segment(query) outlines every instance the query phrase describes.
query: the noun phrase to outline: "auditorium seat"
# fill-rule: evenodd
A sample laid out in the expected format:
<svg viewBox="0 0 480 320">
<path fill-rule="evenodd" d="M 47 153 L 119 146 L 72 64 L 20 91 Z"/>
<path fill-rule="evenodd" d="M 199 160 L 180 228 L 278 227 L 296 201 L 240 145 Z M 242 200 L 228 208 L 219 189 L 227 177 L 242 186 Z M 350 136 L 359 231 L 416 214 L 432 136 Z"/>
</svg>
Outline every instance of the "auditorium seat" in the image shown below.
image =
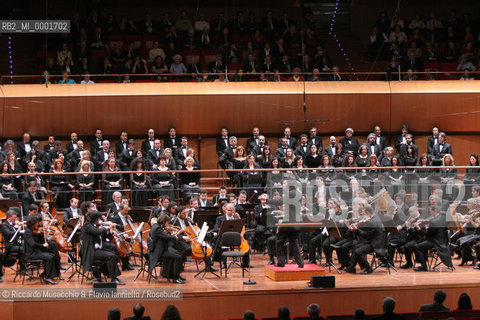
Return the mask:
<svg viewBox="0 0 480 320">
<path fill-rule="evenodd" d="M 420 318 L 423 319 L 430 319 L 434 320 L 441 319 L 447 319 L 450 317 L 451 313 L 448 311 L 428 311 L 424 312 L 421 312 L 420 314 Z"/>
<path fill-rule="evenodd" d="M 352 315 L 330 315 L 325 318 L 328 320 L 350 320 L 352 319 Z"/>
<path fill-rule="evenodd" d="M 402 313 L 402 314 L 404 318 L 404 320 L 417 320 L 419 318 L 419 314 L 416 312 L 412 312 L 414 313 Z"/>
<path fill-rule="evenodd" d="M 480 318 L 480 310 L 456 310 L 451 312 L 451 316 L 456 319 L 463 318 L 469 319 L 472 318 Z"/>
</svg>

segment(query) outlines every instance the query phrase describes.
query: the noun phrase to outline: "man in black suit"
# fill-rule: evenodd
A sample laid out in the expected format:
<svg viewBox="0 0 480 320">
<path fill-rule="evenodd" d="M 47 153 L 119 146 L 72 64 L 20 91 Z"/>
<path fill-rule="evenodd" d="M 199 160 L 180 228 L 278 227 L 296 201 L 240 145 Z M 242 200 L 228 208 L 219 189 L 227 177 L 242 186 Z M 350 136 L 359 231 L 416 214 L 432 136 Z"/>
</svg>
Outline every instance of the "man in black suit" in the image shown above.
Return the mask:
<svg viewBox="0 0 480 320">
<path fill-rule="evenodd" d="M 68 224 L 69 220 L 72 219 L 79 218 L 81 217 L 81 213 L 79 207 L 78 208 L 79 202 L 79 200 L 75 198 L 71 198 L 70 201 L 70 207 L 64 209 L 64 211 L 63 220 L 65 224 Z"/>
<path fill-rule="evenodd" d="M 94 157 L 93 161 L 95 165 L 95 171 L 102 171 L 104 166 L 108 162 L 109 158 L 108 153 L 110 150 L 110 142 L 107 140 L 103 140 L 102 144 L 102 148 L 98 150 Z"/>
<path fill-rule="evenodd" d="M 67 158 L 70 163 L 71 168 L 74 170 L 76 169 L 79 163 L 80 159 L 82 159 L 83 155 L 84 151 L 85 153 L 84 144 L 82 140 L 78 140 L 77 143 L 77 148 L 70 153 Z"/>
<path fill-rule="evenodd" d="M 421 306 L 419 312 L 430 311 L 449 311 L 451 310 L 447 307 L 443 305 L 443 304 L 446 298 L 446 294 L 445 292 L 441 290 L 437 290 L 434 294 L 434 299 L 433 303 L 429 304 L 425 304 Z"/>
<path fill-rule="evenodd" d="M 152 319 L 148 316 L 144 316 L 145 308 L 142 303 L 136 303 L 133 308 L 133 312 L 134 316 L 123 319 L 126 320 L 149 320 Z"/>
<path fill-rule="evenodd" d="M 212 62 L 208 64 L 208 71 L 212 73 L 221 73 L 225 72 L 225 66 L 223 62 L 223 57 L 221 54 L 217 54 L 215 61 L 212 61 Z"/>
<path fill-rule="evenodd" d="M 122 201 L 118 207 L 118 212 L 114 215 L 109 215 L 109 220 L 117 225 L 116 228 L 119 232 L 125 232 L 125 227 L 129 224 L 129 220 L 128 213 L 130 209 L 129 204 L 128 206 L 128 201 Z M 122 271 L 135 270 L 129 263 L 130 256 L 128 255 L 119 259 L 122 261 Z M 123 236 L 128 239 L 129 237 L 127 233 Z"/>
<path fill-rule="evenodd" d="M 173 127 L 170 127 L 168 131 L 169 135 L 168 137 L 164 139 L 164 148 L 170 148 L 172 151 L 172 155 L 175 155 L 175 151 L 181 146 L 181 142 L 179 138 L 176 137 L 176 128 L 172 126 Z"/>
<path fill-rule="evenodd" d="M 71 139 L 67 144 L 66 146 L 67 154 L 71 154 L 70 153 L 78 148 L 78 143 L 77 145 L 78 139 L 78 134 L 74 132 L 72 133 L 71 134 Z"/>
<path fill-rule="evenodd" d="M 436 127 L 435 126 L 432 130 L 432 136 L 429 137 L 427 141 L 427 153 L 432 156 L 434 155 L 434 146 L 438 144 L 439 142 L 439 129 Z"/>
<path fill-rule="evenodd" d="M 120 168 L 124 171 L 129 171 L 131 162 L 137 157 L 137 151 L 135 148 L 135 140 L 133 139 L 129 139 L 127 149 L 123 151 L 119 159 Z"/>
<path fill-rule="evenodd" d="M 437 160 L 442 160 L 443 156 L 446 154 L 454 155 L 453 154 L 452 148 L 450 144 L 446 143 L 446 135 L 444 132 L 440 132 L 439 135 L 439 143 L 435 145 L 433 149 L 434 151 L 434 159 Z"/>
<path fill-rule="evenodd" d="M 50 161 L 49 166 L 53 165 L 54 161 L 60 157 L 60 154 L 64 154 L 63 155 L 65 159 L 67 155 L 67 151 L 66 150 L 62 148 L 62 142 L 58 140 L 56 140 L 54 144 L 55 146 L 55 148 L 49 152 L 49 159 Z M 67 171 L 65 167 L 68 164 L 64 163 L 64 169 Z"/>
<path fill-rule="evenodd" d="M 379 158 L 381 154 L 381 150 L 379 145 L 376 142 L 376 136 L 374 133 L 370 133 L 367 138 L 367 141 L 362 145 L 365 145 L 366 146 L 368 151 L 368 155 L 374 154 L 377 156 L 377 160 Z"/>
<path fill-rule="evenodd" d="M 307 155 L 308 155 L 310 151 L 310 147 L 308 145 L 308 138 L 306 134 L 302 134 L 300 137 L 300 145 L 296 148 L 294 152 L 296 157 L 302 157 L 304 160 Z"/>
<path fill-rule="evenodd" d="M 307 311 L 309 315 L 309 320 L 324 320 L 324 318 L 320 316 L 320 308 L 318 304 L 312 303 L 314 304 L 310 304 L 307 308 Z"/>
<path fill-rule="evenodd" d="M 14 228 L 17 217 L 17 213 L 13 210 L 8 210 L 6 214 L 7 219 L 1 226 L 2 234 L 3 238 L 3 242 L 5 246 L 5 255 L 7 256 L 11 253 L 17 254 L 21 251 L 22 245 L 20 239 L 20 233 L 17 233 L 17 229 Z"/>
<path fill-rule="evenodd" d="M 160 139 L 155 139 L 154 142 L 154 148 L 149 150 L 147 154 L 147 158 L 152 161 L 155 167 L 158 166 L 160 156 L 164 154 L 164 149 L 161 148 L 161 143 Z"/>
<path fill-rule="evenodd" d="M 222 127 L 221 130 L 221 135 L 216 141 L 216 151 L 219 158 L 224 152 L 227 147 L 228 149 L 229 143 L 229 138 L 228 134 L 229 134 L 228 130 L 226 127 Z"/>
<path fill-rule="evenodd" d="M 203 208 L 208 207 L 212 207 L 213 205 L 213 203 L 209 201 L 208 200 L 208 191 L 205 189 L 200 189 L 199 193 L 199 197 L 198 202 L 199 207 Z"/>
<path fill-rule="evenodd" d="M 122 196 L 121 192 L 117 191 L 115 192 L 114 192 L 112 196 L 113 202 L 112 202 L 107 205 L 107 211 L 109 211 L 109 217 L 114 216 L 118 213 L 120 206 L 120 205 L 122 202 Z"/>
<path fill-rule="evenodd" d="M 173 244 L 179 241 L 181 237 L 176 233 L 170 234 L 165 231 L 169 225 L 170 217 L 165 213 L 160 213 L 157 222 L 152 226 L 149 237 L 149 253 L 150 255 L 148 272 L 152 274 L 153 270 L 156 265 L 162 258 L 167 267 L 166 273 L 169 278 L 172 278 L 174 283 L 181 284 L 185 283 L 183 278 L 181 276 L 183 260 L 180 252 L 173 248 Z"/>
<path fill-rule="evenodd" d="M 186 159 L 186 155 L 188 148 L 188 141 L 187 137 L 183 136 L 181 139 L 181 147 L 177 149 L 174 155 L 174 157 L 177 163 L 177 167 L 178 167 L 180 171 L 182 167 L 183 169 L 184 161 Z"/>
<path fill-rule="evenodd" d="M 252 154 L 255 147 L 256 146 L 258 146 L 259 142 L 259 138 L 260 134 L 259 129 L 258 127 L 254 127 L 252 131 L 253 136 L 247 140 L 246 145 L 247 154 Z M 268 145 L 268 141 L 266 139 L 265 141 L 265 145 Z"/>
<path fill-rule="evenodd" d="M 325 155 L 328 155 L 331 159 L 336 153 L 337 146 L 336 143 L 336 137 L 334 136 L 330 136 L 329 140 L 329 144 L 325 149 Z"/>
<path fill-rule="evenodd" d="M 285 159 L 287 150 L 290 149 L 291 149 L 291 147 L 288 142 L 288 138 L 284 137 L 279 140 L 281 140 L 281 144 L 280 145 L 276 150 L 276 156 L 279 161 L 279 162 L 283 162 Z"/>
<path fill-rule="evenodd" d="M 297 141 L 296 138 L 292 137 L 291 134 L 291 129 L 290 127 L 286 127 L 284 130 L 284 137 L 280 138 L 278 142 L 278 146 L 280 147 L 284 144 L 282 144 L 282 139 L 285 138 L 287 139 L 288 145 L 294 151 L 297 145 Z"/>
<path fill-rule="evenodd" d="M 234 136 L 230 136 L 229 139 L 229 146 L 224 150 L 223 154 L 219 156 L 219 164 L 223 167 L 231 169 L 233 168 L 234 152 L 236 151 L 237 147 L 237 138 Z M 232 179 L 235 174 L 234 172 L 228 172 L 229 177 Z"/>
<path fill-rule="evenodd" d="M 413 157 L 416 159 L 418 159 L 418 146 L 416 146 L 413 142 L 413 138 L 412 134 L 408 133 L 410 134 L 406 134 L 405 139 L 406 137 L 406 144 L 401 144 L 399 151 L 399 155 L 402 157 L 406 157 L 408 154 L 408 147 L 412 147 L 413 151 Z"/>
<path fill-rule="evenodd" d="M 153 129 L 149 129 L 147 133 L 148 136 L 147 139 L 146 139 L 142 141 L 141 150 L 142 152 L 144 157 L 146 157 L 149 150 L 153 149 L 154 147 L 155 133 Z"/>
<path fill-rule="evenodd" d="M 93 157 L 102 147 L 103 139 L 103 137 L 102 130 L 100 129 L 96 129 L 95 134 L 95 139 L 90 142 L 90 151 Z"/>
<path fill-rule="evenodd" d="M 252 153 L 255 154 L 257 161 L 261 161 L 264 149 L 264 148 L 266 145 L 266 140 L 264 136 L 262 135 L 261 134 L 258 138 L 258 144 L 253 147 L 252 149 Z"/>
<path fill-rule="evenodd" d="M 373 272 L 373 270 L 367 260 L 365 255 L 371 252 L 375 252 L 382 262 L 386 262 L 385 259 L 386 251 L 384 234 L 382 221 L 379 215 L 375 215 L 373 208 L 369 205 L 365 205 L 365 218 L 370 218 L 370 220 L 361 227 L 352 226 L 352 230 L 357 233 L 362 240 L 354 246 L 348 268 L 345 270 L 350 273 L 355 273 L 355 269 L 357 262 L 363 270 L 364 268 L 364 274 L 369 274 Z"/>
<path fill-rule="evenodd" d="M 19 154 L 18 156 L 23 159 L 31 150 L 32 146 L 31 147 L 30 136 L 28 133 L 24 133 L 23 136 L 23 140 L 17 144 L 17 150 Z"/>
<path fill-rule="evenodd" d="M 396 302 L 393 298 L 389 297 L 386 297 L 383 301 L 383 314 L 375 317 L 374 316 L 373 320 L 403 320 L 405 316 L 393 312 L 395 308 Z"/>
<path fill-rule="evenodd" d="M 37 191 L 38 185 L 36 181 L 31 181 L 28 185 L 27 190 L 23 195 L 21 201 L 24 220 L 25 220 L 29 213 L 29 211 L 30 205 L 34 204 L 37 201 L 44 200 L 43 197 L 43 193 Z"/>
<path fill-rule="evenodd" d="M 435 247 L 437 254 L 443 263 L 449 268 L 453 268 L 450 248 L 448 243 L 446 213 L 442 211 L 439 206 L 431 206 L 429 209 L 429 214 L 430 222 L 428 223 L 429 227 L 424 231 L 425 235 L 425 240 L 415 245 L 414 249 L 416 260 L 421 266 L 414 269 L 416 271 L 428 271 L 426 258 L 428 250 Z"/>
<path fill-rule="evenodd" d="M 310 146 L 314 144 L 317 146 L 317 152 L 320 156 L 322 154 L 323 146 L 322 140 L 321 137 L 317 136 L 317 128 L 315 127 L 311 127 L 309 131 L 308 144 Z"/>
<path fill-rule="evenodd" d="M 399 151 L 402 144 L 406 144 L 406 135 L 411 132 L 410 131 L 408 124 L 403 124 L 401 130 L 401 134 L 396 137 L 395 144 L 395 148 L 397 151 L 397 152 Z M 412 140 L 412 143 L 414 143 L 414 140 Z"/>
<path fill-rule="evenodd" d="M 381 130 L 380 126 L 376 125 L 374 128 L 374 132 L 376 136 L 376 144 L 380 146 L 381 153 L 387 146 L 388 146 L 386 137 L 382 136 L 381 134 Z"/>
<path fill-rule="evenodd" d="M 56 147 L 54 145 L 55 141 L 55 137 L 53 136 L 49 136 L 48 139 L 48 143 L 43 147 L 44 152 L 48 153 Z"/>
<path fill-rule="evenodd" d="M 227 188 L 224 186 L 220 186 L 219 191 L 219 193 L 213 196 L 212 200 L 214 205 L 216 206 L 219 205 L 220 201 L 223 200 L 228 200 Z"/>
<path fill-rule="evenodd" d="M 351 152 L 356 156 L 358 152 L 358 150 L 360 146 L 357 138 L 353 137 L 354 131 L 352 128 L 347 128 L 345 131 L 345 137 L 340 140 L 340 142 L 344 147 L 345 152 Z"/>
<path fill-rule="evenodd" d="M 124 150 L 126 150 L 128 147 L 128 135 L 126 131 L 122 131 L 120 137 L 120 141 L 119 141 L 115 144 L 115 148 L 117 160 L 120 157 Z"/>
</svg>

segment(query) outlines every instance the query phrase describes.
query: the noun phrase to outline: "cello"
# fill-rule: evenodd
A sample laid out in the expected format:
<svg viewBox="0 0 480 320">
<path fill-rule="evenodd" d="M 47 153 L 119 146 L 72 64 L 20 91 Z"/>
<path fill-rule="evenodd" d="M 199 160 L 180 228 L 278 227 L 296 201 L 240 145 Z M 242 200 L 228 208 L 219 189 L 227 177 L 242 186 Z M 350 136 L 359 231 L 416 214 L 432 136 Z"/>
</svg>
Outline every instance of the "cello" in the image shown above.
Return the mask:
<svg viewBox="0 0 480 320">
<path fill-rule="evenodd" d="M 140 236 L 134 239 L 133 236 L 137 233 L 138 229 L 138 224 L 136 227 L 131 217 L 127 215 L 127 221 L 128 223 L 125 227 L 125 232 L 130 236 L 132 240 L 130 246 L 131 244 L 131 252 L 135 257 L 139 257 L 140 256 L 142 251 L 142 246 L 144 255 L 148 253 L 148 249 L 147 242 L 143 239 Z M 151 230 L 149 229 L 142 231 L 142 235 L 144 232 L 148 237 L 148 232 Z"/>
<path fill-rule="evenodd" d="M 210 245 L 204 241 L 203 243 L 199 243 L 197 240 L 200 233 L 200 229 L 197 225 L 192 225 L 187 219 L 188 225 L 185 230 L 185 234 L 192 240 L 191 242 L 192 254 L 192 258 L 199 261 L 209 257 L 213 251 Z"/>
</svg>

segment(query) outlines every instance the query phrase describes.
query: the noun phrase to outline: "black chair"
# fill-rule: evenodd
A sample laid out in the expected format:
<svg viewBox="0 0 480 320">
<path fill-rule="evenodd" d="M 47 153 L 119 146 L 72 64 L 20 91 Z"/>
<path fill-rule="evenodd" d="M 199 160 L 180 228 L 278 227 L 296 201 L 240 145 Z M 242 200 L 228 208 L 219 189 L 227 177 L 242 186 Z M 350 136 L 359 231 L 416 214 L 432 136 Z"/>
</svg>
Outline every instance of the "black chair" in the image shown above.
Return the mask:
<svg viewBox="0 0 480 320">
<path fill-rule="evenodd" d="M 81 284 L 83 284 L 83 281 L 96 281 L 100 282 L 104 281 L 106 282 L 108 280 L 106 276 L 101 273 L 102 269 L 105 265 L 105 261 L 101 260 L 94 260 L 94 261 L 89 271 L 85 272 L 86 273 L 80 272 L 79 273 L 81 276 Z M 96 278 L 94 275 L 99 273 L 100 277 L 101 278 Z M 103 280 L 102 278 L 103 275 Z"/>
<path fill-rule="evenodd" d="M 227 277 L 228 271 L 235 265 L 236 265 L 242 268 L 242 277 L 244 277 L 244 273 L 246 269 L 243 266 L 243 260 L 245 253 L 239 250 L 241 245 L 242 240 L 240 233 L 236 232 L 225 232 L 222 236 L 221 241 L 221 245 L 222 249 L 226 249 L 227 250 L 222 252 L 221 260 L 220 264 L 224 263 L 225 269 L 225 277 Z M 228 266 L 227 263 L 228 258 L 232 258 L 232 260 Z M 220 267 L 220 277 L 222 274 L 222 270 Z"/>
</svg>

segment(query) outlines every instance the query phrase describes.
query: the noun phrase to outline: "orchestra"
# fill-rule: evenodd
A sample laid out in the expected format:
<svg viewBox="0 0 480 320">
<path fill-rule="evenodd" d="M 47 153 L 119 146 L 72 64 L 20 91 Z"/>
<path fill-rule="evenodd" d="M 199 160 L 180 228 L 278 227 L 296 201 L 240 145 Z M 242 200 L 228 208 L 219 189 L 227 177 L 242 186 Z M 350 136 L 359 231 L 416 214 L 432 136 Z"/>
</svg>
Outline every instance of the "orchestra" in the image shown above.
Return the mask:
<svg viewBox="0 0 480 320">
<path fill-rule="evenodd" d="M 215 261 L 223 269 L 221 238 L 228 220 L 243 221 L 241 252 L 245 253 L 243 268 L 251 267 L 251 255 L 269 255 L 264 263 L 281 267 L 292 263 L 303 269 L 305 264 L 321 264 L 356 274 L 358 265 L 366 275 L 374 272 L 368 259 L 372 253 L 382 267 L 395 267 L 395 254 L 402 254 L 406 261 L 398 267 L 420 272 L 429 271 L 429 258 L 435 254 L 444 266 L 453 270 L 452 253 L 461 259 L 459 266 L 473 264 L 480 259 L 480 187 L 474 183 L 480 170 L 468 169 L 468 189 L 457 184 L 457 170 L 445 168 L 453 165 L 453 156 L 448 153 L 436 158 L 444 162 L 440 169 L 429 169 L 432 158 L 426 154 L 420 155 L 417 168 L 401 168 L 412 155 L 408 147 L 412 142 L 412 134 L 407 134 L 396 156 L 393 148 L 386 146 L 382 153 L 374 133 L 370 134 L 368 143 L 358 146 L 352 130 L 348 128 L 345 148 L 332 139 L 323 156 L 317 136 L 302 136 L 294 154 L 285 138 L 279 140 L 277 152 L 281 157 L 271 157 L 265 137 L 260 135 L 250 141 L 251 154 L 244 157 L 242 166 L 235 166 L 242 179 L 236 186 L 221 186 L 214 192 L 199 187 L 199 162 L 185 143 L 179 150 L 188 154 L 183 162 L 174 159 L 185 173 L 168 173 L 166 178 L 158 177 L 160 171 L 169 171 L 159 140 L 155 140 L 150 159 L 152 166 L 134 168 L 143 173 L 145 198 L 140 207 L 124 183 L 124 178 L 106 140 L 98 141 L 99 148 L 94 162 L 103 172 L 103 179 L 94 180 L 87 169 L 89 162 L 83 161 L 77 175 L 67 174 L 76 164 L 67 167 L 71 157 L 56 143 L 58 159 L 46 159 L 48 172 L 53 165 L 52 174 L 26 179 L 23 193 L 16 190 L 9 165 L 3 168 L 5 201 L 17 201 L 18 207 L 12 207 L 0 218 L 3 241 L 2 262 L 15 261 L 20 271 L 31 276 L 24 267 L 29 260 L 41 260 L 45 267 L 40 279 L 49 285 L 63 279 L 61 260 L 68 254 L 67 261 L 81 266 L 82 275 L 101 282 L 102 274 L 118 285 L 125 284 L 119 278 L 122 272 L 135 271 L 138 264 L 136 257 L 143 255 L 146 271 L 153 276 L 155 267 L 163 266 L 161 276 L 183 285 L 187 280 L 182 274 L 186 266 L 193 261 L 205 264 L 205 271 L 216 272 Z M 92 196 L 86 197 L 74 186 L 84 186 L 78 179 L 89 174 Z M 228 158 L 223 152 L 237 153 L 224 137 L 219 155 Z M 143 220 L 130 213 L 139 208 L 147 210 L 150 215 Z M 25 162 L 29 169 L 25 177 L 36 174 L 30 162 Z M 144 163 L 140 153 L 132 158 L 133 163 Z M 336 170 L 339 165 L 348 169 Z M 446 140 L 442 132 L 440 142 Z M 267 173 L 259 169 L 273 169 Z M 470 194 L 459 194 L 466 189 Z M 149 206 L 152 197 L 155 206 Z M 146 235 L 140 240 L 139 232 Z M 97 208 L 95 202 L 104 204 Z M 418 158 L 418 146 L 414 150 Z M 152 186 L 150 178 L 156 179 Z"/>
</svg>

